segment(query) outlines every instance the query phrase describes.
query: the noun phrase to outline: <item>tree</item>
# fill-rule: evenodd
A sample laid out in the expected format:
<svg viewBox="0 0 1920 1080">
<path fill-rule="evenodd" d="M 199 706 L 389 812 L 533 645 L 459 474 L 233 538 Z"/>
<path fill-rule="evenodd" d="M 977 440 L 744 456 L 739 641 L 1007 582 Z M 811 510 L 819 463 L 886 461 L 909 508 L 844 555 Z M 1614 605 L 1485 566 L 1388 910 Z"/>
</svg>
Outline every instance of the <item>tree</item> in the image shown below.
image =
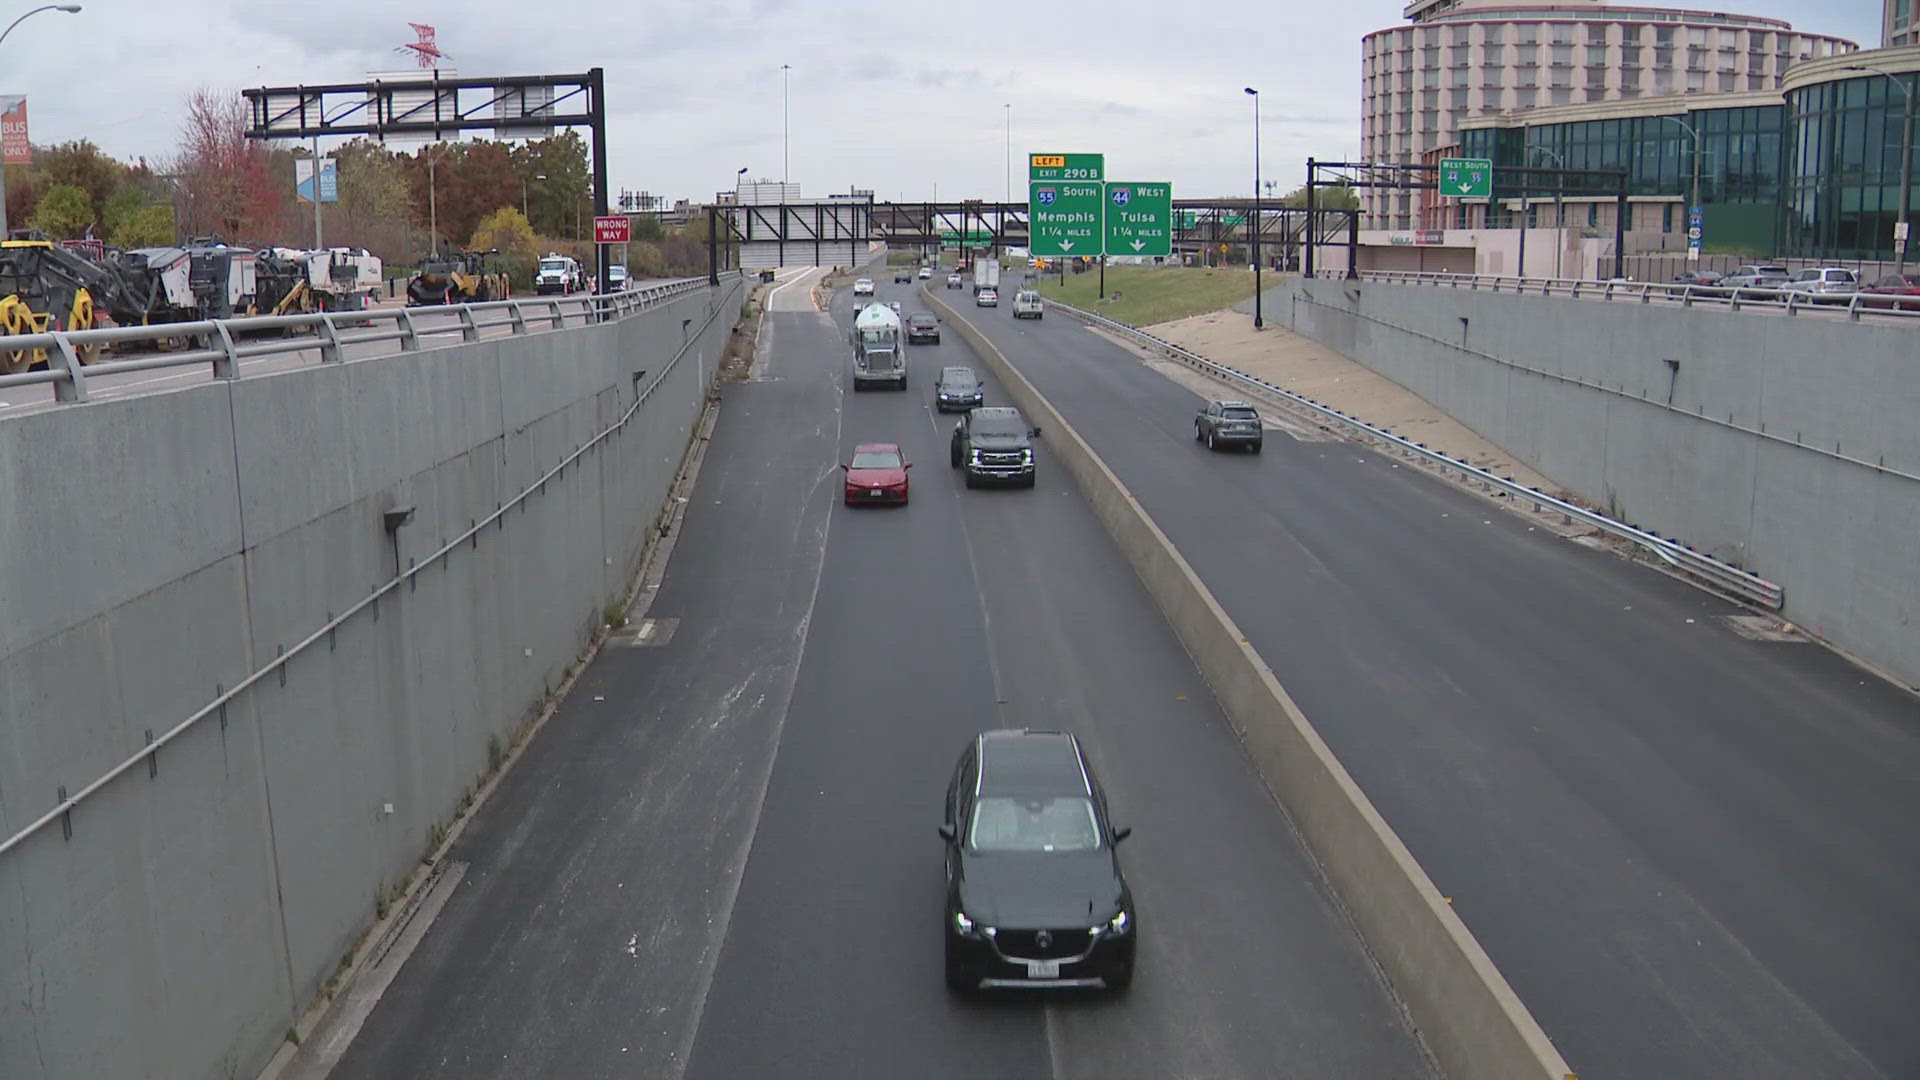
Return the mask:
<svg viewBox="0 0 1920 1080">
<path fill-rule="evenodd" d="M 338 174 L 338 200 L 323 207 L 327 243 L 363 247 L 388 262 L 403 263 L 413 257 L 412 243 L 415 233 L 405 159 L 379 145 L 357 139 L 334 151 Z"/>
<path fill-rule="evenodd" d="M 125 249 L 171 245 L 176 242 L 176 228 L 172 207 L 168 205 L 143 205 L 124 215 L 109 229 L 108 240 L 113 246 Z"/>
<path fill-rule="evenodd" d="M 500 263 L 512 273 L 517 284 L 531 281 L 532 269 L 538 258 L 537 242 L 530 224 L 517 208 L 507 207 L 495 211 L 484 218 L 474 232 L 468 245 L 471 250 L 483 252 L 497 250 Z"/>
<path fill-rule="evenodd" d="M 40 230 L 53 240 L 77 239 L 83 236 L 96 219 L 87 193 L 79 187 L 68 184 L 56 184 L 45 191 L 28 223 L 33 227 Z"/>
<path fill-rule="evenodd" d="M 658 216 L 653 214 L 632 215 L 632 236 L 635 241 L 656 242 L 666 239 L 666 231 Z"/>
<path fill-rule="evenodd" d="M 52 185 L 68 185 L 79 189 L 85 194 L 94 219 L 104 221 L 106 204 L 112 193 L 122 186 L 131 171 L 128 166 L 108 156 L 88 140 L 83 139 L 37 149 L 33 168 Z"/>
<path fill-rule="evenodd" d="M 244 236 L 274 236 L 281 231 L 285 208 L 280 188 L 275 184 L 276 164 L 284 167 L 289 188 L 291 183 L 291 155 L 282 151 L 278 162 L 263 144 L 245 137 L 249 114 L 238 94 L 220 94 L 204 87 L 190 94 L 179 156 L 173 170 L 182 186 L 183 224 L 190 235 L 217 233 L 232 241 Z"/>
<path fill-rule="evenodd" d="M 1314 204 L 1317 209 L 1358 210 L 1360 205 L 1358 196 L 1352 188 L 1345 185 L 1316 185 Z M 1302 208 L 1306 206 L 1306 189 L 1303 185 L 1282 197 L 1279 205 Z"/>
<path fill-rule="evenodd" d="M 631 278 L 650 278 L 667 276 L 669 268 L 661 248 L 653 242 L 637 240 L 629 246 L 627 268 Z"/>
</svg>

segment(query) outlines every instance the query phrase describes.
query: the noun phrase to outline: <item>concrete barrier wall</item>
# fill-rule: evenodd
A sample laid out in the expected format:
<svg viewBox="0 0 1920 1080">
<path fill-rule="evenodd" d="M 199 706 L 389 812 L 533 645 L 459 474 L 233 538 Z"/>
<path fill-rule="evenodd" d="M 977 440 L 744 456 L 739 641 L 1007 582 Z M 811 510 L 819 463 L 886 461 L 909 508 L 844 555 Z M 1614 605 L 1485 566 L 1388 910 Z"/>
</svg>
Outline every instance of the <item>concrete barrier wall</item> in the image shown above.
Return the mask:
<svg viewBox="0 0 1920 1080">
<path fill-rule="evenodd" d="M 1447 1075 L 1460 1078 L 1568 1080 L 1572 1072 L 1463 923 L 1171 542 L 1087 443 L 998 349 L 930 289 L 922 292 L 991 368 L 1013 400 L 1041 430 L 1051 459 L 1069 472 L 1172 626 L 1248 749 L 1267 786 L 1288 810 Z"/>
<path fill-rule="evenodd" d="M 0 808 L 0 837 L 11 835 L 145 745 L 395 576 L 396 544 L 382 525 L 386 509 L 416 507 L 396 536 L 400 566 L 425 559 L 640 404 L 631 420 L 507 516 L 291 661 L 287 666 L 160 751 L 153 770 L 139 765 L 0 858 L 0 1075 L 12 1080 L 113 1077 L 220 1078 L 256 1073 L 374 915 L 380 896 L 405 879 L 479 776 L 586 647 L 607 603 L 623 595 L 703 407 L 704 392 L 742 307 L 743 285 L 736 278 L 618 321 L 83 404 L 0 421 Z"/>
<path fill-rule="evenodd" d="M 1920 561 L 1912 556 L 1920 524 L 1920 328 L 1904 322 L 1849 321 L 1823 312 L 1804 316 L 1527 296 L 1376 282 L 1295 279 L 1266 295 L 1266 316 L 1379 372 L 1431 402 L 1563 487 L 1620 518 L 1743 566 L 1785 587 L 1787 617 L 1910 684 L 1920 686 L 1920 635 L 1909 620 L 1920 604 Z"/>
</svg>

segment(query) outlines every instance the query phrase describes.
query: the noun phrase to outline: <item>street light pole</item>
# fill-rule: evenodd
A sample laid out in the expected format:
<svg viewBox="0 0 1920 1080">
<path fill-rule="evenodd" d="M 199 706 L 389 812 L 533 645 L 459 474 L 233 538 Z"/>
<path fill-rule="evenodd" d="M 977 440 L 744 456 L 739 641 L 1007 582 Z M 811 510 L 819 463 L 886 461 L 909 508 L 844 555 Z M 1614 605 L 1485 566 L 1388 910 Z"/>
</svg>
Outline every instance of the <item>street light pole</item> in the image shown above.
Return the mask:
<svg viewBox="0 0 1920 1080">
<path fill-rule="evenodd" d="M 1011 203 L 1011 103 L 1004 104 L 1006 125 L 1005 191 L 1003 197 L 1003 202 Z"/>
<path fill-rule="evenodd" d="M 788 86 L 788 74 L 792 66 L 783 63 L 782 67 L 783 79 L 783 165 L 782 179 L 783 189 L 781 197 L 783 204 L 787 198 L 785 187 L 790 181 L 789 139 L 790 135 L 790 100 Z"/>
<path fill-rule="evenodd" d="M 1912 134 L 1914 123 L 1914 94 L 1908 80 L 1899 77 L 1891 72 L 1867 65 L 1848 65 L 1843 70 L 1875 73 L 1887 78 L 1900 88 L 1905 96 L 1901 140 L 1901 190 L 1896 232 L 1896 272 L 1903 274 L 1909 240 L 1907 227 L 1910 217 L 1911 192 Z"/>
<path fill-rule="evenodd" d="M 1554 222 L 1556 234 L 1555 262 L 1554 277 L 1558 280 L 1562 275 L 1562 266 L 1561 257 L 1565 245 L 1563 204 L 1564 172 L 1556 176 L 1554 196 L 1555 215 Z M 1541 147 L 1532 147 L 1530 152 L 1536 152 L 1547 155 L 1555 161 L 1563 171 L 1568 167 L 1563 155 L 1542 145 Z"/>
<path fill-rule="evenodd" d="M 1704 246 L 1704 209 L 1700 201 L 1700 178 L 1702 151 L 1701 135 L 1697 128 L 1675 117 L 1667 116 L 1660 118 L 1678 124 L 1693 137 L 1694 149 L 1692 169 L 1691 202 L 1689 212 L 1689 229 L 1693 228 L 1691 220 L 1693 212 L 1698 211 L 1701 216 L 1701 226 L 1702 236 L 1700 245 L 1688 243 L 1689 261 L 1697 261 Z"/>
<path fill-rule="evenodd" d="M 25 19 L 42 11 L 55 10 L 71 13 L 81 12 L 81 6 L 77 4 L 46 4 L 29 10 L 13 20 L 4 31 L 0 31 L 0 44 Z M 5 240 L 8 235 L 8 221 L 6 208 L 5 163 L 0 161 L 0 240 Z"/>
<path fill-rule="evenodd" d="M 1257 89 L 1246 87 L 1243 91 L 1254 99 L 1254 187 L 1253 210 L 1250 223 L 1251 251 L 1255 280 L 1255 299 L 1254 328 L 1258 330 L 1263 328 L 1263 317 L 1261 287 L 1261 264 L 1259 246 L 1259 236 L 1262 211 L 1260 200 L 1260 141 L 1259 96 Z"/>
</svg>

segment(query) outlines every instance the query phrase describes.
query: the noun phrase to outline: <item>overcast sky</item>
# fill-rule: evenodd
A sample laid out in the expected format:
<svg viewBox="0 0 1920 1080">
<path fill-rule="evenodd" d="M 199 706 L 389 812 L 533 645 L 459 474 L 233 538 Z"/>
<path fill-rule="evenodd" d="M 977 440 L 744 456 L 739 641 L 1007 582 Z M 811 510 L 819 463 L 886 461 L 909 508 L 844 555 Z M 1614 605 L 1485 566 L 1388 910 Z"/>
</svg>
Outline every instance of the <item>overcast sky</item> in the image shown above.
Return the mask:
<svg viewBox="0 0 1920 1080">
<path fill-rule="evenodd" d="M 376 0 L 86 0 L 81 14 L 44 12 L 21 24 L 0 48 L 0 93 L 26 93 L 36 144 L 87 137 L 115 156 L 165 158 L 175 148 L 185 97 L 192 89 L 355 81 L 367 72 L 411 66 L 395 49 L 413 38 L 407 20 L 438 21 L 438 44 L 461 76 L 572 73 L 603 66 L 608 90 L 611 186 L 702 200 L 731 185 L 736 169 L 776 181 L 782 177 L 782 64 L 790 64 L 790 177 L 808 197 L 857 185 L 886 198 L 1001 197 L 1005 192 L 1009 103 L 1016 193 L 1024 187 L 1020 156 L 1030 151 L 1102 151 L 1111 179 L 1173 181 L 1177 197 L 1246 193 L 1251 187 L 1253 122 L 1245 85 L 1261 90 L 1263 169 L 1284 191 L 1302 183 L 1305 157 L 1346 158 L 1359 153 L 1359 37 L 1400 23 L 1401 0 L 1216 0 L 1188 3 L 1137 0 L 939 3 L 922 0 L 644 0 L 550 4 L 522 0 L 392 3 Z M 1795 27 L 1878 45 L 1879 0 L 1741 0 L 1707 7 L 1789 20 Z M 0 0 L 0 23 L 33 6 L 31 0 Z"/>
</svg>

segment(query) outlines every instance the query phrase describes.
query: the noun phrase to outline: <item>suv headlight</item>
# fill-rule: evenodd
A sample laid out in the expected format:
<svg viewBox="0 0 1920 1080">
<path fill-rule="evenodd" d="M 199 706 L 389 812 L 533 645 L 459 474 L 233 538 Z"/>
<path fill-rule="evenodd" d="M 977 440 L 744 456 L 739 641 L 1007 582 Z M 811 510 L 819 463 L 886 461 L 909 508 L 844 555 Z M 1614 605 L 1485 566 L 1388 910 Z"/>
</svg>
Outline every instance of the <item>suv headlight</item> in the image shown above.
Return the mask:
<svg viewBox="0 0 1920 1080">
<path fill-rule="evenodd" d="M 1130 912 L 1123 908 L 1109 921 L 1106 927 L 1107 931 L 1117 935 L 1127 933 L 1131 928 Z"/>
<path fill-rule="evenodd" d="M 1033 452 L 1031 448 L 1023 448 L 1022 455 L 1023 464 L 1033 464 Z"/>
<path fill-rule="evenodd" d="M 953 917 L 953 924 L 956 931 L 961 935 L 967 937 L 976 936 L 977 925 L 963 910 L 955 910 Z"/>
<path fill-rule="evenodd" d="M 982 458 L 982 452 L 978 449 L 972 449 L 970 452 L 970 460 L 976 464 L 980 462 Z"/>
</svg>

